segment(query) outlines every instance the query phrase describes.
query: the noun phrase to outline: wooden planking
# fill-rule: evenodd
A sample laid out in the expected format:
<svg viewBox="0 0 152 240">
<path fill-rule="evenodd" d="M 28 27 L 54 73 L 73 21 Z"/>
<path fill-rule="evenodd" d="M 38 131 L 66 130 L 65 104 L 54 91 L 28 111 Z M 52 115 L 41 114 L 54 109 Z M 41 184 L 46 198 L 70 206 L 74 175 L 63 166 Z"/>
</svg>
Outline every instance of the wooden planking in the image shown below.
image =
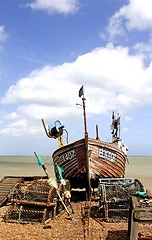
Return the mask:
<svg viewBox="0 0 152 240">
<path fill-rule="evenodd" d="M 80 174 L 80 169 L 84 170 L 83 169 L 85 164 L 85 144 L 84 139 L 82 139 L 80 140 L 75 142 L 67 145 L 56 150 L 53 154 L 53 160 L 55 165 L 57 164 L 62 168 L 64 169 L 63 175 L 65 179 L 72 175 L 76 176 Z M 74 156 L 68 159 L 62 161 L 60 160 L 60 156 L 64 156 L 66 159 L 66 153 L 74 151 Z"/>
<path fill-rule="evenodd" d="M 114 144 L 90 138 L 88 140 L 89 169 L 90 167 L 90 177 L 94 179 L 98 184 L 98 179 L 101 178 L 113 177 L 118 178 L 124 177 L 125 169 L 125 165 L 127 158 L 123 151 Z M 53 153 L 53 157 L 54 165 L 58 164 L 64 171 L 63 173 L 63 177 L 72 181 L 77 181 L 79 178 L 78 184 L 81 185 L 83 177 L 86 173 L 86 151 L 85 140 L 84 138 L 74 142 L 66 145 L 58 149 Z M 108 155 L 109 159 L 106 159 L 106 157 L 102 158 L 102 153 L 99 157 L 100 151 L 104 151 L 112 155 Z M 58 174 L 55 168 L 56 176 Z"/>
<path fill-rule="evenodd" d="M 93 139 L 89 139 L 89 148 L 91 151 L 90 160 L 91 164 L 90 165 L 92 172 L 101 177 L 123 177 L 125 172 L 125 166 L 126 158 L 123 152 L 114 145 L 113 145 L 110 143 L 106 143 L 101 141 L 97 141 Z M 103 159 L 98 157 L 99 148 L 112 150 L 112 152 L 116 153 L 117 157 L 115 162 L 112 162 L 105 159 L 104 161 Z"/>
<path fill-rule="evenodd" d="M 0 205 L 1 207 L 6 200 L 7 199 L 10 192 L 15 186 L 18 183 L 22 182 L 23 178 L 21 177 L 4 177 L 0 182 Z"/>
</svg>

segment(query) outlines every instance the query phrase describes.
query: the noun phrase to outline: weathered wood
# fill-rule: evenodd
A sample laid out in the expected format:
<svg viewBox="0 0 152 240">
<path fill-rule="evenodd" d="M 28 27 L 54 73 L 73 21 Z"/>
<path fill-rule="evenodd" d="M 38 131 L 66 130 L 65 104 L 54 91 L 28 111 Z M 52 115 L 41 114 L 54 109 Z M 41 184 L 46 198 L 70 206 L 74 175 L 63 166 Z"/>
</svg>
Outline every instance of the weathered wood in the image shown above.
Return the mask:
<svg viewBox="0 0 152 240">
<path fill-rule="evenodd" d="M 16 200 L 11 200 L 11 202 L 13 202 L 23 205 L 32 205 L 36 206 L 49 207 L 56 206 L 56 203 L 47 203 L 39 202 L 24 200 L 18 200 L 14 199 Z"/>
<path fill-rule="evenodd" d="M 53 157 L 54 167 L 57 163 L 64 171 L 63 174 L 63 178 L 70 180 L 71 186 L 73 188 L 86 188 L 87 182 L 86 184 L 86 179 L 85 175 L 87 174 L 86 169 L 86 161 L 87 163 L 86 154 L 86 150 L 88 148 L 89 168 L 89 172 L 91 183 L 91 187 L 98 187 L 99 178 L 120 178 L 124 177 L 125 169 L 125 165 L 127 158 L 123 151 L 114 144 L 90 138 L 88 138 L 88 145 L 86 149 L 86 142 L 84 138 L 71 143 L 66 145 L 58 149 L 54 152 L 52 156 Z M 56 176 L 58 176 L 57 170 L 55 169 Z"/>
<path fill-rule="evenodd" d="M 21 177 L 15 177 L 17 178 L 13 177 L 15 178 L 7 177 L 9 178 L 4 177 L 0 182 L 0 206 L 4 205 L 3 204 L 7 199 L 10 192 L 16 185 L 17 184 L 21 182 L 23 178 Z"/>
<path fill-rule="evenodd" d="M 144 224 L 151 223 L 152 225 L 152 207 L 148 206 L 143 206 L 145 207 L 140 206 L 139 201 L 138 203 L 138 198 L 134 196 L 132 196 L 131 201 L 130 208 L 129 219 L 128 226 L 128 230 L 129 240 L 138 240 L 138 223 Z"/>
<path fill-rule="evenodd" d="M 152 221 L 152 207 L 151 210 L 149 206 L 147 209 L 141 209 L 141 210 L 139 209 L 135 209 L 134 216 L 134 221 Z"/>
</svg>

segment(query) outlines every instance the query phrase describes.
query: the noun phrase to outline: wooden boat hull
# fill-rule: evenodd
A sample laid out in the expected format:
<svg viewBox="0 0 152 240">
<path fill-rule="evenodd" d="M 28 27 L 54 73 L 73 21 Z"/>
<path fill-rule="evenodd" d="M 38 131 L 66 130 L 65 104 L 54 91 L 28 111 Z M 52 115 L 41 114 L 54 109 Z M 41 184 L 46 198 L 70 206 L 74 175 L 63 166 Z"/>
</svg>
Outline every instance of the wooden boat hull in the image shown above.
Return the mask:
<svg viewBox="0 0 152 240">
<path fill-rule="evenodd" d="M 64 171 L 63 174 L 63 178 L 68 179 L 70 182 L 72 188 L 85 188 L 87 185 L 87 180 L 86 176 L 87 172 L 86 164 L 87 162 L 87 158 L 86 149 L 88 149 L 88 168 L 90 181 L 92 187 L 98 187 L 99 178 L 120 178 L 124 177 L 125 171 L 125 165 L 127 157 L 123 151 L 114 144 L 90 138 L 89 137 L 87 144 L 88 144 L 87 148 L 85 138 L 79 140 L 72 143 L 66 145 L 56 150 L 52 155 L 54 164 L 56 177 L 58 177 L 58 173 L 56 167 L 55 167 L 57 163 Z"/>
</svg>

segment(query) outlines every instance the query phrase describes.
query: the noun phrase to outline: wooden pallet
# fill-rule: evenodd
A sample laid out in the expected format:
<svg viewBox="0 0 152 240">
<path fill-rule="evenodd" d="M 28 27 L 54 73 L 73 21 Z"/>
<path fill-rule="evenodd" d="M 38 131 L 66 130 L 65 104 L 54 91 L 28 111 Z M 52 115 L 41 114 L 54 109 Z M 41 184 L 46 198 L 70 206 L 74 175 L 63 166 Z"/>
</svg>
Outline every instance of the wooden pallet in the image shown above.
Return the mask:
<svg viewBox="0 0 152 240">
<path fill-rule="evenodd" d="M 2 206 L 7 199 L 10 192 L 16 185 L 17 184 L 23 181 L 23 177 L 4 177 L 0 182 L 0 207 Z"/>
</svg>

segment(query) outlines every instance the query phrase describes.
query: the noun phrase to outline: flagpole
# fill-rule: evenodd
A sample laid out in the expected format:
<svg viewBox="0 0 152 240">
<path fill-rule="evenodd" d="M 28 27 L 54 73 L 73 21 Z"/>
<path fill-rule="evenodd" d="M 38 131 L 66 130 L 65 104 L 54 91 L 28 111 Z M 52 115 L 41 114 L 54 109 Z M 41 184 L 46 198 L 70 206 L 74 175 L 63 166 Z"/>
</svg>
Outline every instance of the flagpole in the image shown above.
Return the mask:
<svg viewBox="0 0 152 240">
<path fill-rule="evenodd" d="M 84 135 L 87 134 L 87 130 L 86 117 L 86 111 L 85 100 L 86 100 L 84 96 L 84 89 L 83 84 L 79 91 L 79 97 L 81 98 L 82 96 L 82 105 L 80 104 L 76 104 L 82 106 L 83 108 L 84 123 L 84 132 L 85 130 Z"/>
<path fill-rule="evenodd" d="M 85 108 L 86 109 L 85 102 L 86 98 L 85 100 L 84 95 L 82 99 L 83 105 L 83 110 L 84 122 L 84 126 L 85 134 L 87 134 L 87 130 L 86 117 L 86 112 Z"/>
<path fill-rule="evenodd" d="M 48 179 L 50 178 L 47 172 L 45 165 L 42 160 L 40 156 L 36 154 L 38 153 L 34 152 L 35 155 L 37 159 L 38 163 L 38 165 L 42 167 Z"/>
</svg>

